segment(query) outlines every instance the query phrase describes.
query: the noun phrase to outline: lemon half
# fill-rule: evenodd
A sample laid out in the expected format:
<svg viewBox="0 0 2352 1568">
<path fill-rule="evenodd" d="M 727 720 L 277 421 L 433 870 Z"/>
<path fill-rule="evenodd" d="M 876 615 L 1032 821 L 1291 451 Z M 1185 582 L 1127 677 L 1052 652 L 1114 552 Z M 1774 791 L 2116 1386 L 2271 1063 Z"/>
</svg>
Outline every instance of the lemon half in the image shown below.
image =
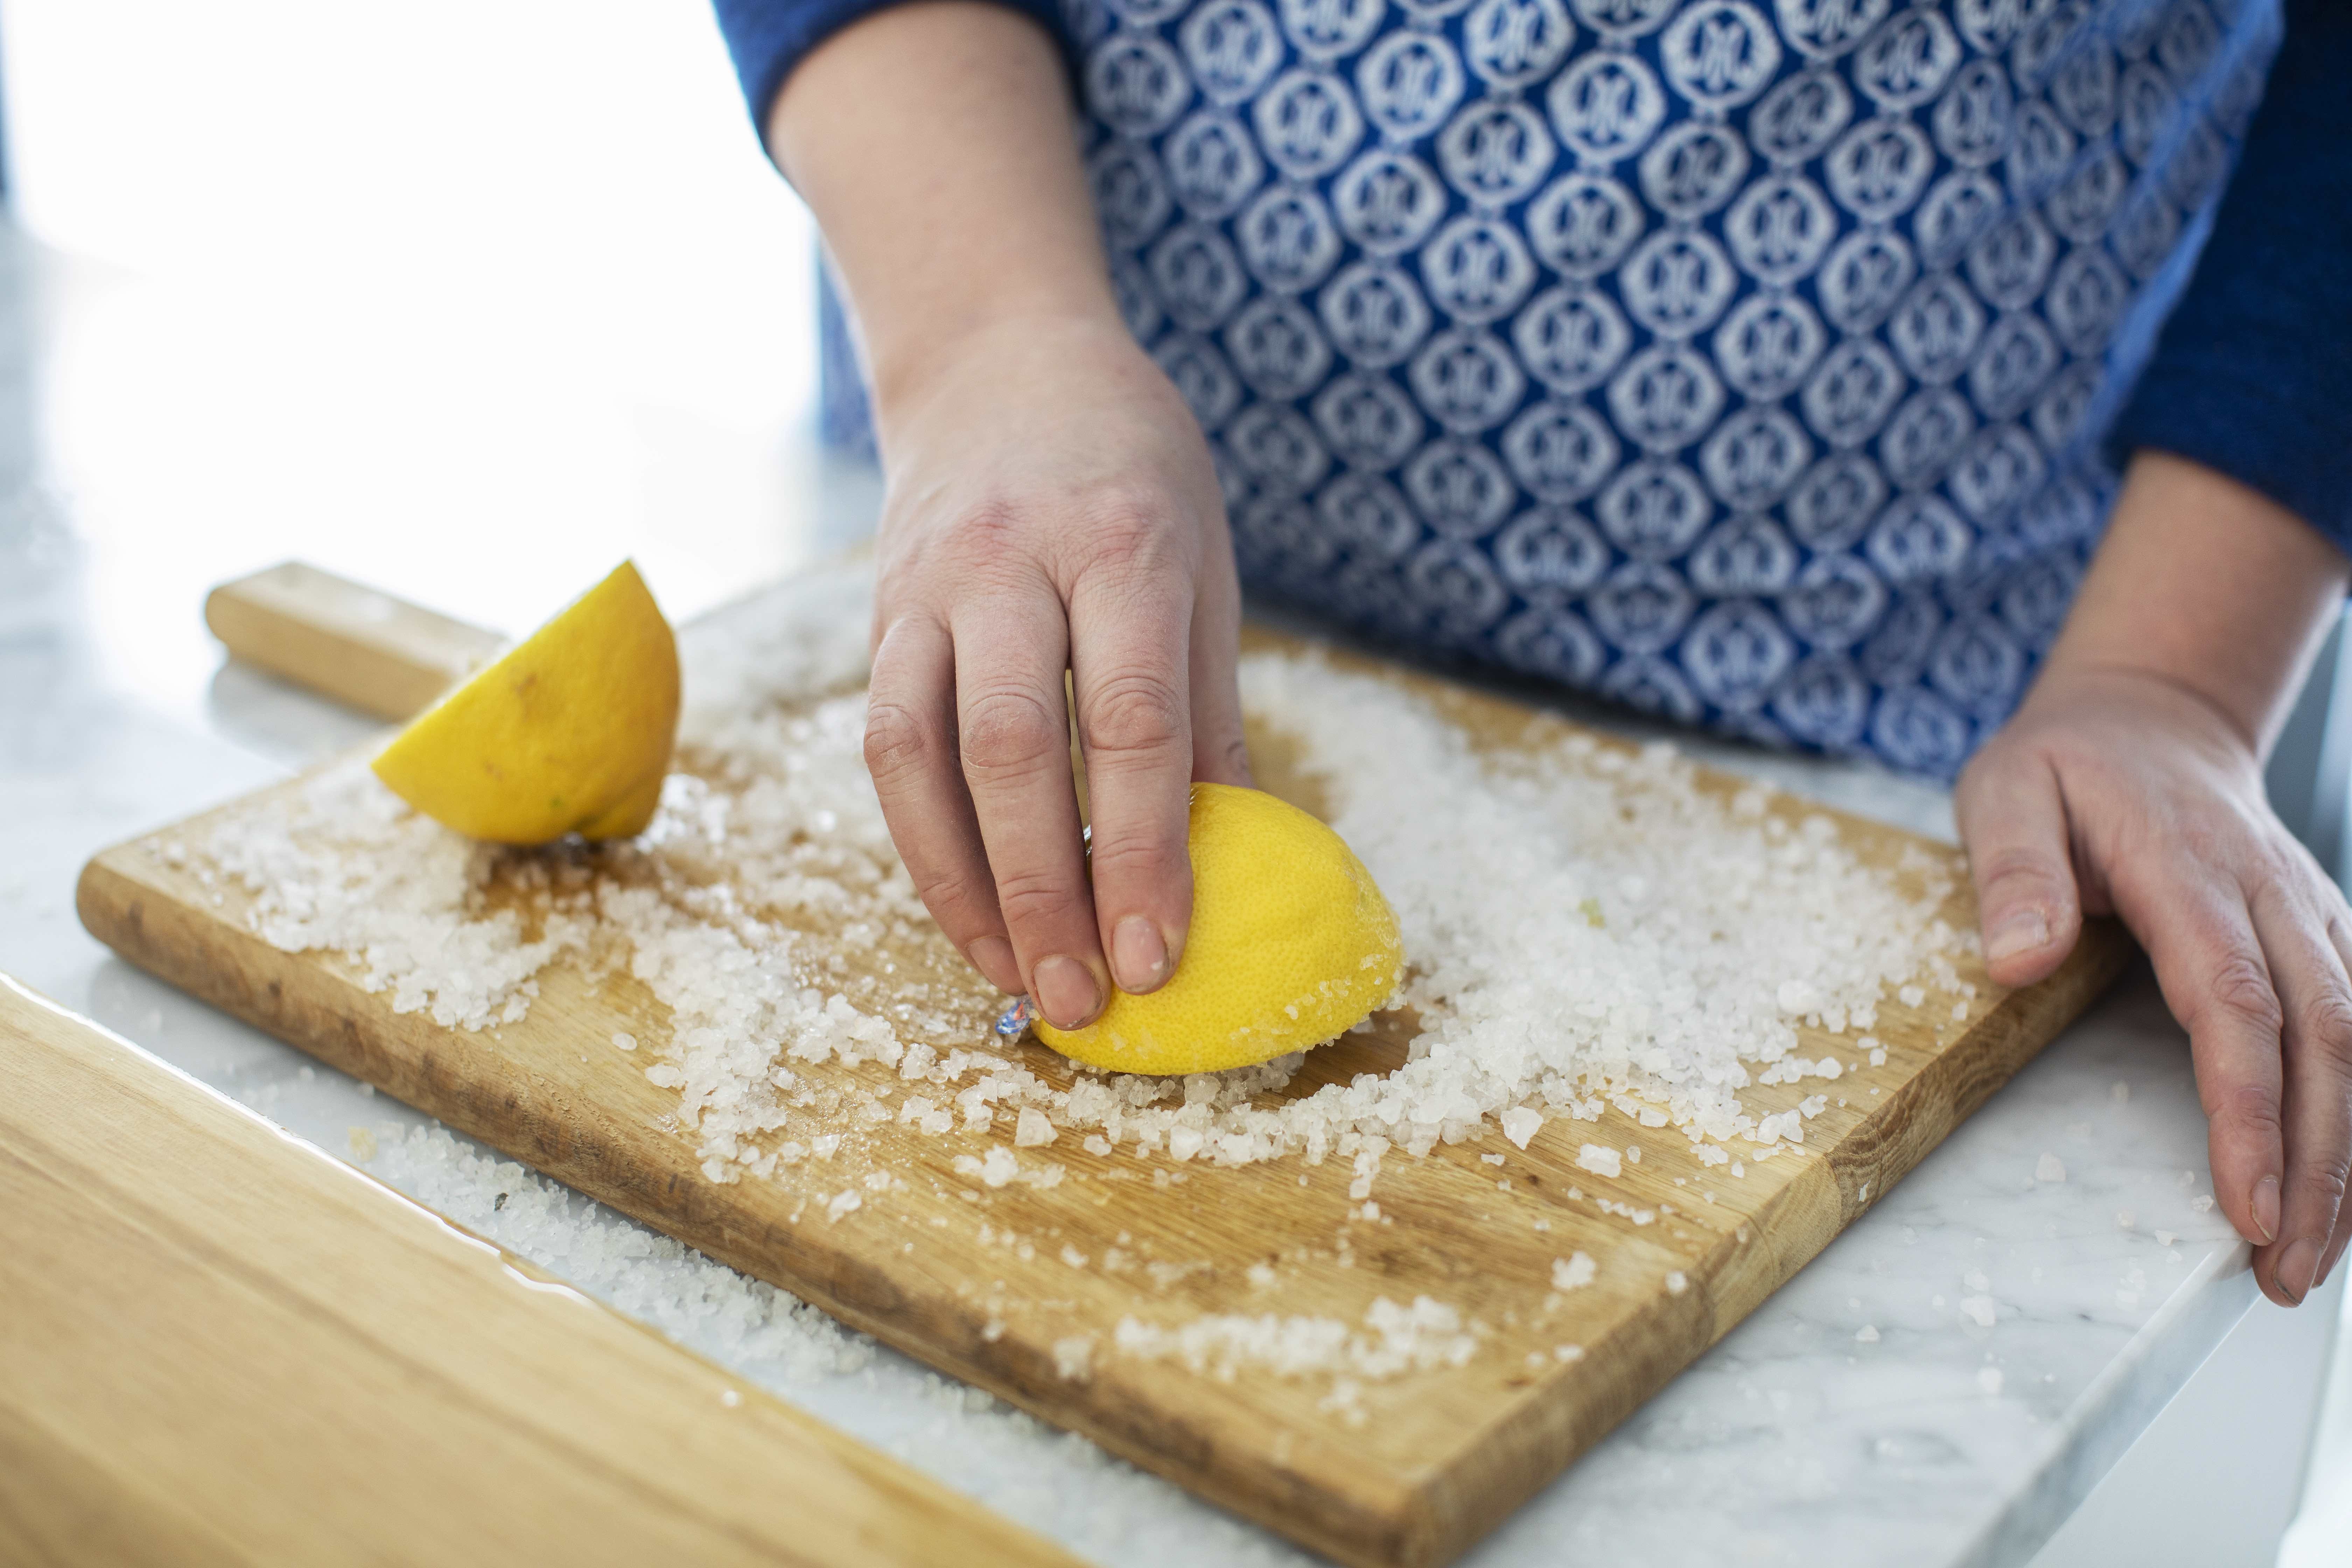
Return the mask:
<svg viewBox="0 0 2352 1568">
<path fill-rule="evenodd" d="M 1141 995 L 1117 993 L 1095 1024 L 1067 1032 L 1039 1019 L 1034 1031 L 1050 1047 L 1079 1062 L 1119 1071 L 1171 1076 L 1255 1064 L 1328 1041 L 1367 1018 L 1395 992 L 1404 958 L 1396 917 L 1366 868 L 1339 836 L 1312 816 L 1265 792 L 1213 784 L 1193 784 L 1188 828 L 1195 900 L 1190 931 L 1176 973 L 1159 990 Z"/>
<path fill-rule="evenodd" d="M 373 763 L 376 776 L 417 810 L 476 839 L 525 845 L 546 843 L 575 832 L 593 839 L 634 837 L 654 817 L 672 752 L 680 704 L 679 666 L 674 635 L 633 563 L 625 563 L 525 641 L 454 689 L 394 738 Z"/>
</svg>

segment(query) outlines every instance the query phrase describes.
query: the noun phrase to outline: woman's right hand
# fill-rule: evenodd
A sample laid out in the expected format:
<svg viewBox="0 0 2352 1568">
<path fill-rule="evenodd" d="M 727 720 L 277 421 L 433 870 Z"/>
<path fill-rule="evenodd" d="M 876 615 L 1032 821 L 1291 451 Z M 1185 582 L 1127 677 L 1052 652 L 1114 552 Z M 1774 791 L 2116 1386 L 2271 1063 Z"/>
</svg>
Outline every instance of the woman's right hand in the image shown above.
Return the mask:
<svg viewBox="0 0 2352 1568">
<path fill-rule="evenodd" d="M 925 352 L 877 390 L 877 414 L 888 487 L 880 529 L 866 756 L 898 849 L 936 921 L 980 972 L 1005 992 L 1028 992 L 1050 1022 L 1071 1028 L 1093 1020 L 1117 987 L 1148 993 L 1171 974 L 1182 952 L 1192 895 L 1186 826 L 1192 782 L 1248 783 L 1236 680 L 1239 594 L 1219 486 L 1197 424 L 1168 379 L 1108 312 L 996 320 Z M 1069 757 L 1064 669 L 1070 673 L 1091 818 L 1091 877 Z"/>
</svg>

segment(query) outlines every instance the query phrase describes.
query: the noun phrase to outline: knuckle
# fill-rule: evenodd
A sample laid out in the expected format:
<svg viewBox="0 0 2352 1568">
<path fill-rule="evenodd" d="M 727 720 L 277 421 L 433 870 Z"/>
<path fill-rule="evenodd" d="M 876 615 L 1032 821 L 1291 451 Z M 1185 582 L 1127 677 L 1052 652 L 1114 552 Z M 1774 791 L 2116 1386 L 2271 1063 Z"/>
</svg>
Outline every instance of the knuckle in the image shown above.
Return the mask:
<svg viewBox="0 0 2352 1568">
<path fill-rule="evenodd" d="M 1180 531 L 1173 526 L 1171 508 L 1160 496 L 1130 491 L 1117 491 L 1096 498 L 1079 514 L 1076 536 L 1080 574 L 1120 580 L 1157 581 L 1180 561 Z"/>
<path fill-rule="evenodd" d="M 1092 849 L 1092 865 L 1097 883 L 1116 882 L 1150 884 L 1190 869 L 1190 861 L 1181 835 L 1172 838 L 1137 831 L 1111 837 L 1097 835 Z"/>
<path fill-rule="evenodd" d="M 911 865 L 908 870 L 916 882 L 918 894 L 940 930 L 958 941 L 987 925 L 991 913 L 981 892 L 967 877 L 942 870 L 927 868 L 919 873 Z"/>
<path fill-rule="evenodd" d="M 2294 1163 L 2294 1184 L 2309 1194 L 2321 1197 L 2331 1211 L 2340 1207 L 2347 1185 L 2347 1176 L 2352 1176 L 2352 1151 L 2339 1144 L 2322 1150 L 2301 1152 Z"/>
<path fill-rule="evenodd" d="M 999 907 L 1009 925 L 1016 930 L 1034 929 L 1060 922 L 1076 911 L 1079 901 L 1077 889 L 1064 879 L 1045 868 L 1013 870 L 999 874 L 996 889 Z"/>
<path fill-rule="evenodd" d="M 2231 1023 L 2275 1040 L 2284 1025 L 2281 1006 L 2269 975 L 2253 955 L 2241 950 L 2229 952 L 2212 972 L 2204 989 L 2196 1023 Z"/>
<path fill-rule="evenodd" d="M 1140 670 L 1117 673 L 1090 693 L 1080 712 L 1081 735 L 1088 753 L 1111 758 L 1140 755 L 1154 756 L 1186 746 L 1189 726 L 1184 703 L 1171 681 L 1163 677 Z"/>
<path fill-rule="evenodd" d="M 2057 871 L 2044 853 L 2021 846 L 2006 846 L 1969 857 L 1980 889 L 1984 894 L 2027 894 L 2050 890 L 2060 882 Z"/>
<path fill-rule="evenodd" d="M 870 776 L 884 786 L 922 766 L 931 749 L 931 739 L 923 721 L 906 705 L 890 702 L 871 702 L 868 707 L 863 738 L 863 754 Z"/>
<path fill-rule="evenodd" d="M 2208 1090 L 2202 1097 L 2210 1121 L 2266 1139 L 2277 1137 L 2283 1129 L 2278 1093 L 2269 1086 L 2256 1082 L 2236 1082 Z"/>
<path fill-rule="evenodd" d="M 2338 1065 L 2352 1059 L 2352 994 L 2332 984 L 2324 987 L 2297 1009 L 2296 1032 L 2299 1042 L 2318 1048 Z"/>
<path fill-rule="evenodd" d="M 983 777 L 1032 773 L 1066 752 L 1066 734 L 1064 723 L 1034 694 L 1013 690 L 984 692 L 972 700 L 962 715 L 960 737 L 961 762 L 969 773 Z"/>
</svg>

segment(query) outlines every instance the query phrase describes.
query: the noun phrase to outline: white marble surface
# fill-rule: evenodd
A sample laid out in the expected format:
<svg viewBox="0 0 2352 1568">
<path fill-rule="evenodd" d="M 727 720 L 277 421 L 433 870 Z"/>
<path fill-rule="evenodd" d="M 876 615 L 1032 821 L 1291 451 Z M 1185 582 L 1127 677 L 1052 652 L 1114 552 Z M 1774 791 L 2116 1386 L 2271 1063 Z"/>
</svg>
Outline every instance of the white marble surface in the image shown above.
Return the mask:
<svg viewBox="0 0 2352 1568">
<path fill-rule="evenodd" d="M 2254 1300 L 2242 1247 L 2192 1201 L 2207 1190 L 2203 1136 L 2183 1037 L 2137 976 L 2059 1041 L 1787 1288 L 1471 1555 L 1480 1568 L 1532 1563 L 1997 1565 L 2023 1563 Z M 72 921 L 74 874 L 95 848 L 258 784 L 367 732 L 348 717 L 244 671 L 176 672 L 168 689 L 143 689 L 109 639 L 138 635 L 126 605 L 182 605 L 192 620 L 208 568 L 186 542 L 135 583 L 142 535 L 167 519 L 77 510 L 73 473 L 49 471 L 30 415 L 32 352 L 19 319 L 0 366 L 0 966 L 339 1153 L 354 1125 L 392 1131 L 424 1121 L 107 956 Z M 759 1336 L 696 1303 L 747 1300 L 730 1281 L 625 1254 L 628 1223 L 583 1208 L 552 1229 L 522 1206 L 460 1215 L 767 1384 L 1105 1563 L 1297 1562 L 1275 1538 L 883 1352 L 839 1371 L 845 1341 L 824 1326 L 781 1321 Z M 1933 829 L 1944 818 L 1940 796 L 1856 771 L 1728 755 L 1845 805 Z M 481 1195 L 439 1166 L 377 1163 L 418 1196 L 456 1205 Z M 421 531 L 419 570 L 462 557 L 464 537 Z M 125 437 L 82 446 L 80 462 L 136 460 Z M 7 324 L 16 279 L 0 277 L 0 327 Z M 2064 1164 L 2064 1181 L 2036 1179 L 2045 1154 Z M 225 572 L 250 542 L 221 546 Z"/>
</svg>

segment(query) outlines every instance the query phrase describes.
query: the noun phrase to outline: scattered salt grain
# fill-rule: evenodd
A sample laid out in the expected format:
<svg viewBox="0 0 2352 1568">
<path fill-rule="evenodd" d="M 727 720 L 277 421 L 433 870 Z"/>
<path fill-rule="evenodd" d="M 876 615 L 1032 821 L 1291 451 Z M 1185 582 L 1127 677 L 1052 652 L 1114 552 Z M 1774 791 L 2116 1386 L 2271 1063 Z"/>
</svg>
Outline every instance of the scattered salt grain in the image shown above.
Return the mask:
<svg viewBox="0 0 2352 1568">
<path fill-rule="evenodd" d="M 625 1052 L 635 1051 L 638 1042 L 633 1034 L 617 1031 L 612 1034 L 610 1043 L 616 1048 Z"/>
<path fill-rule="evenodd" d="M 1981 1327 L 1990 1328 L 1994 1326 L 1997 1315 L 1996 1304 L 1990 1295 L 1977 1294 L 1962 1298 L 1958 1304 L 1960 1312 Z"/>
<path fill-rule="evenodd" d="M 1586 1142 L 1581 1147 L 1576 1163 L 1579 1167 L 1593 1173 L 1613 1178 L 1622 1175 L 1622 1158 L 1617 1150 Z"/>
<path fill-rule="evenodd" d="M 1585 1355 L 1584 1348 L 1580 1344 L 1563 1343 L 1555 1347 L 1553 1354 L 1556 1361 L 1566 1363 L 1580 1361 Z"/>
<path fill-rule="evenodd" d="M 829 1200 L 824 1207 L 828 1221 L 836 1223 L 847 1214 L 854 1212 L 862 1206 L 863 1199 L 855 1189 L 845 1189 Z"/>
<path fill-rule="evenodd" d="M 1597 1265 L 1591 1257 L 1579 1249 L 1566 1259 L 1554 1259 L 1551 1268 L 1551 1282 L 1553 1289 L 1564 1292 L 1590 1286 L 1597 1277 Z"/>
<path fill-rule="evenodd" d="M 1664 1278 L 1665 1289 L 1670 1296 L 1679 1296 L 1686 1290 L 1688 1284 L 1687 1277 L 1683 1271 L 1675 1270 L 1667 1272 Z"/>
<path fill-rule="evenodd" d="M 2212 1194 L 2201 1194 L 2193 1200 L 2189 1205 L 2194 1212 L 2200 1214 L 2210 1212 L 2216 1205 Z"/>
<path fill-rule="evenodd" d="M 2126 1231 L 2136 1228 L 2136 1215 L 2132 1210 L 2118 1210 L 2115 1216 L 2116 1226 Z"/>
<path fill-rule="evenodd" d="M 1057 1375 L 1064 1381 L 1085 1382 L 1090 1380 L 1095 1335 L 1088 1334 L 1066 1337 L 1055 1340 L 1051 1346 Z"/>
<path fill-rule="evenodd" d="M 2064 1183 L 2067 1179 L 2066 1168 L 2063 1161 L 2053 1152 L 2044 1151 L 2038 1159 L 2034 1173 L 2035 1180 L 2043 1183 Z"/>
<path fill-rule="evenodd" d="M 2158 1229 L 2154 1232 L 2155 1239 L 2160 1247 L 2170 1248 L 2177 1238 L 2176 1233 L 2168 1230 Z"/>
<path fill-rule="evenodd" d="M 1506 1137 L 1516 1146 L 1524 1150 L 1542 1124 L 1544 1119 L 1540 1112 L 1525 1106 L 1516 1106 L 1503 1112 L 1500 1119 L 1501 1128 Z"/>
<path fill-rule="evenodd" d="M 1017 1147 L 1037 1147 L 1052 1143 L 1057 1136 L 1055 1127 L 1042 1111 L 1031 1107 L 1023 1107 L 1018 1113 L 1013 1142 Z"/>
<path fill-rule="evenodd" d="M 720 1403 L 730 1409 L 739 1407 L 742 1402 L 741 1394 L 736 1389 L 730 1388 L 721 1392 Z"/>
<path fill-rule="evenodd" d="M 1123 1318 L 1113 1339 L 1120 1353 L 1140 1360 L 1177 1359 L 1193 1372 L 1230 1384 L 1245 1369 L 1293 1379 L 1321 1373 L 1381 1382 L 1409 1373 L 1464 1365 L 1477 1352 L 1478 1334 L 1466 1329 L 1457 1310 L 1423 1295 L 1406 1307 L 1379 1297 L 1366 1311 L 1360 1331 L 1334 1318 L 1203 1314 L 1170 1328 Z"/>
<path fill-rule="evenodd" d="M 1868 1344 L 1879 1342 L 1881 1337 L 1880 1332 L 1874 1325 L 1865 1324 L 1853 1336 L 1857 1342 Z"/>
<path fill-rule="evenodd" d="M 1987 1366 L 1979 1369 L 1976 1375 L 1976 1382 L 1986 1396 L 1996 1396 L 2000 1393 L 2005 1380 L 2003 1372 L 2000 1368 Z"/>
</svg>

